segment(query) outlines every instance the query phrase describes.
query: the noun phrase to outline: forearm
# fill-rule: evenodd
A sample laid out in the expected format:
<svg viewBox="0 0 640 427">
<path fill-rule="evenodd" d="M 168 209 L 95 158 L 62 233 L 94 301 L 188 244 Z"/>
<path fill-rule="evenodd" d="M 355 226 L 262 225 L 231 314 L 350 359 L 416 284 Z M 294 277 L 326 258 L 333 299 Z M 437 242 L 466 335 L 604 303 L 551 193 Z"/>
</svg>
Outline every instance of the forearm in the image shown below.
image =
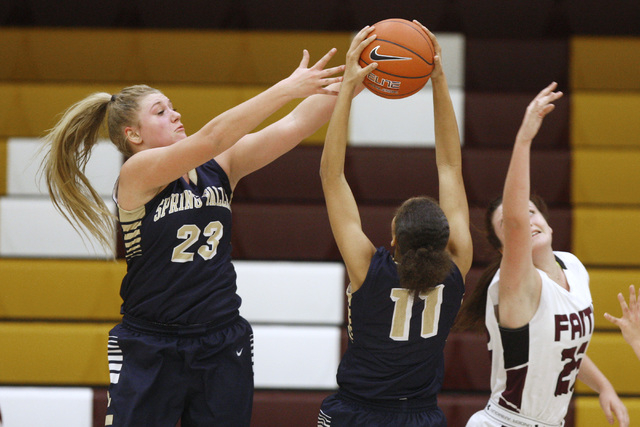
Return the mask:
<svg viewBox="0 0 640 427">
<path fill-rule="evenodd" d="M 295 127 L 298 141 L 305 139 L 314 133 L 330 119 L 337 101 L 337 96 L 333 95 L 328 95 L 321 94 L 311 96 L 303 100 L 290 114 Z M 335 84 L 327 88 L 338 91 L 341 84 Z"/>
<path fill-rule="evenodd" d="M 606 390 L 613 390 L 613 386 L 602 372 L 598 368 L 592 360 L 586 355 L 582 359 L 577 377 L 593 390 L 599 394 Z"/>
<path fill-rule="evenodd" d="M 452 166 L 457 168 L 461 168 L 461 152 L 459 130 L 452 101 L 450 95 L 445 74 L 441 73 L 438 77 L 433 79 L 432 83 L 434 110 L 434 123 L 436 154 L 436 162 L 438 166 Z"/>
<path fill-rule="evenodd" d="M 344 165 L 348 135 L 348 125 L 352 100 L 357 86 L 351 82 L 343 82 L 327 131 L 326 138 L 321 160 L 321 175 L 323 182 L 329 179 L 334 179 L 344 174 Z"/>
<path fill-rule="evenodd" d="M 503 192 L 503 219 L 506 233 L 511 229 L 516 228 L 526 228 L 527 235 L 530 235 L 529 226 L 529 219 L 530 179 L 530 158 L 531 140 L 527 140 L 516 138 L 511 158 L 508 169 Z M 508 237 L 507 233 L 504 237 Z"/>
<path fill-rule="evenodd" d="M 217 116 L 206 124 L 198 133 L 202 134 L 212 146 L 212 153 L 211 158 L 227 149 L 245 135 L 254 129 L 267 118 L 293 99 L 287 92 L 285 85 L 282 81 L 272 87 L 229 110 Z"/>
</svg>

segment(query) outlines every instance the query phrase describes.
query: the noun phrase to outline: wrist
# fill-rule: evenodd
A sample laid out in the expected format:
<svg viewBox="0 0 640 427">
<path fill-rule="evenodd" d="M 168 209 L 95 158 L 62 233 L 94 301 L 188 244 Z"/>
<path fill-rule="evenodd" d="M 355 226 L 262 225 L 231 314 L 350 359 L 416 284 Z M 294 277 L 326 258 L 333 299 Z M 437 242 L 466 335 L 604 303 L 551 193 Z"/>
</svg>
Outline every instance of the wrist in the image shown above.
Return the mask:
<svg viewBox="0 0 640 427">
<path fill-rule="evenodd" d="M 278 99 L 283 99 L 287 102 L 296 98 L 290 86 L 290 78 L 286 78 L 273 85 L 270 89 L 273 95 Z"/>
</svg>

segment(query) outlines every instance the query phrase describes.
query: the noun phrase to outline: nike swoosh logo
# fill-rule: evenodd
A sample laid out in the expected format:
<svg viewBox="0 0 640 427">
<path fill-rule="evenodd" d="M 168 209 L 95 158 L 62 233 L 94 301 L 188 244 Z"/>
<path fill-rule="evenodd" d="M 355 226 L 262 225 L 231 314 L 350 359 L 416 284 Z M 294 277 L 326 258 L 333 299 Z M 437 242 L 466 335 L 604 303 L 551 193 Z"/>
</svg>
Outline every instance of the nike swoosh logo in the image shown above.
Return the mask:
<svg viewBox="0 0 640 427">
<path fill-rule="evenodd" d="M 242 355 L 244 348 L 243 348 L 238 351 L 236 351 L 237 356 L 240 357 Z"/>
<path fill-rule="evenodd" d="M 393 56 L 381 54 L 378 53 L 378 48 L 379 50 L 380 46 L 376 46 L 375 48 L 371 50 L 369 56 L 371 60 L 377 62 L 381 61 L 402 60 L 409 60 L 413 59 L 411 57 L 407 57 Z"/>
</svg>

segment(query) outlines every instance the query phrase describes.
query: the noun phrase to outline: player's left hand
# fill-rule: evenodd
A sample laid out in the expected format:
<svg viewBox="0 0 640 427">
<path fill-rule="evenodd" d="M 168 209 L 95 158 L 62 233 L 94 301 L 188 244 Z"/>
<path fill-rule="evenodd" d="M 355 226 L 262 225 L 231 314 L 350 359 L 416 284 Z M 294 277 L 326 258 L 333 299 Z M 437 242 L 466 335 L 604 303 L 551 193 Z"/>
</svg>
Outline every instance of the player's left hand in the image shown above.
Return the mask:
<svg viewBox="0 0 640 427">
<path fill-rule="evenodd" d="M 435 35 L 427 28 L 418 21 L 417 20 L 413 20 L 414 23 L 421 26 L 423 30 L 428 36 L 430 39 L 434 49 L 434 67 L 431 73 L 430 79 L 438 79 L 444 72 L 442 66 L 442 58 L 441 54 L 442 50 Z"/>
</svg>

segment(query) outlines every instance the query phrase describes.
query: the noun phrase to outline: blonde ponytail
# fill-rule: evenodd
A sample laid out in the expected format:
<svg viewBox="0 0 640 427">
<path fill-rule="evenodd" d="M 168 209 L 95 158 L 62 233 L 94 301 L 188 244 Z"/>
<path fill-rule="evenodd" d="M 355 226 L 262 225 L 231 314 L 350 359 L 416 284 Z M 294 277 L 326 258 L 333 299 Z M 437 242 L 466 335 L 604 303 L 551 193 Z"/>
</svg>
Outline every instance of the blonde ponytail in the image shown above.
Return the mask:
<svg viewBox="0 0 640 427">
<path fill-rule="evenodd" d="M 48 149 L 47 155 L 42 165 L 42 169 L 50 196 L 56 208 L 79 233 L 84 234 L 88 233 L 95 236 L 104 248 L 112 251 L 112 243 L 115 230 L 114 217 L 100 196 L 90 183 L 85 174 L 85 169 L 92 150 L 96 143 L 112 96 L 106 93 L 95 93 L 71 106 L 45 137 Z"/>
<path fill-rule="evenodd" d="M 125 88 L 117 94 L 95 93 L 78 102 L 65 111 L 61 119 L 45 136 L 48 152 L 41 166 L 41 171 L 44 175 L 50 196 L 56 208 L 81 235 L 87 232 L 97 238 L 101 246 L 111 252 L 115 229 L 115 215 L 111 213 L 101 197 L 91 185 L 85 174 L 85 169 L 92 150 L 98 139 L 106 117 L 109 138 L 126 158 L 130 157 L 133 153 L 124 133 L 124 127 L 137 124 L 140 100 L 145 96 L 160 91 L 145 85 L 136 85 Z"/>
</svg>

